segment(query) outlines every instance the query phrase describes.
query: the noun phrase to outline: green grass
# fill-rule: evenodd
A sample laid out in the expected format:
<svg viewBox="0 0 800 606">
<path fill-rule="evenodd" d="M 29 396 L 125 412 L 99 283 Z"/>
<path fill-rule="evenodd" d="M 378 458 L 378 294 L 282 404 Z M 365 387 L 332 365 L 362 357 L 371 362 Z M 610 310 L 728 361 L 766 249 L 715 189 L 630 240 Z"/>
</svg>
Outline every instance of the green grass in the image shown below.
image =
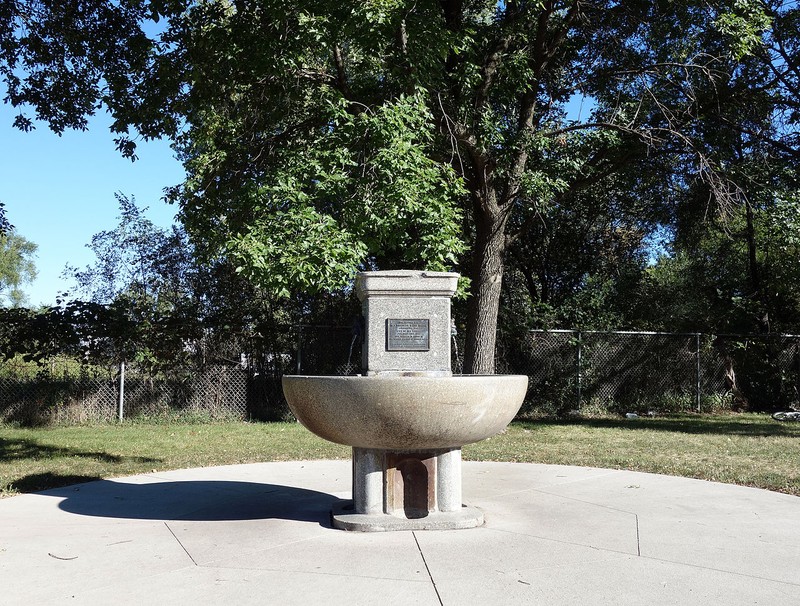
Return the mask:
<svg viewBox="0 0 800 606">
<path fill-rule="evenodd" d="M 779 423 L 766 415 L 740 414 L 736 415 L 683 415 L 664 418 L 614 419 L 589 419 L 566 422 L 535 422 L 514 424 L 503 434 L 464 448 L 464 458 L 475 460 L 496 460 L 573 465 L 632 470 L 682 476 L 758 487 L 800 496 L 800 423 Z"/>
<path fill-rule="evenodd" d="M 464 446 L 464 459 L 546 463 L 626 469 L 684 476 L 754 486 L 800 496 L 800 423 L 779 423 L 764 415 L 744 414 L 709 416 L 688 415 L 664 418 L 616 419 L 588 419 L 565 422 L 541 421 L 512 424 L 504 433 L 477 444 Z M 318 439 L 296 423 L 233 423 L 167 424 L 126 423 L 114 425 L 32 428 L 0 427 L 0 497 L 92 480 L 162 470 L 266 461 L 349 458 L 350 449 Z"/>
<path fill-rule="evenodd" d="M 231 422 L 201 424 L 127 423 L 115 425 L 77 426 L 35 428 L 16 428 L 0 425 L 0 497 L 99 479 L 163 470 L 269 461 L 345 458 L 350 456 L 350 449 L 321 440 L 296 423 L 254 423 Z"/>
</svg>

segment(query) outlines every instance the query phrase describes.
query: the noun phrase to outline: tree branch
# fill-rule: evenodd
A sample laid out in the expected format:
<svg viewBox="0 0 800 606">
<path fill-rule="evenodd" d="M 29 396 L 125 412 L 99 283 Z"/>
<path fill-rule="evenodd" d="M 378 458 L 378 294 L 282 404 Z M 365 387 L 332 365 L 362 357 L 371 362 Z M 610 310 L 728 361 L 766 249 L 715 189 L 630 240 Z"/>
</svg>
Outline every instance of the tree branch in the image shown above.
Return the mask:
<svg viewBox="0 0 800 606">
<path fill-rule="evenodd" d="M 336 70 L 336 85 L 338 89 L 347 100 L 352 100 L 352 92 L 347 81 L 346 71 L 345 69 L 344 60 L 341 49 L 338 43 L 334 44 L 333 53 L 334 63 Z"/>
<path fill-rule="evenodd" d="M 478 111 L 482 111 L 487 103 L 489 92 L 502 59 L 503 54 L 508 50 L 513 36 L 509 33 L 499 39 L 493 51 L 484 63 L 481 69 L 481 83 L 476 92 L 474 107 Z"/>
<path fill-rule="evenodd" d="M 542 74 L 549 63 L 556 55 L 574 22 L 580 14 L 580 0 L 576 0 L 567 11 L 563 23 L 552 37 L 547 36 L 551 19 L 556 10 L 556 3 L 552 0 L 543 3 L 543 9 L 538 18 L 536 36 L 533 46 L 533 71 L 535 80 L 521 99 L 518 120 L 518 148 L 511 165 L 503 194 L 500 202 L 510 208 L 510 203 L 518 194 L 529 156 L 525 140 L 534 128 L 537 99 Z"/>
<path fill-rule="evenodd" d="M 445 21 L 446 26 L 452 31 L 458 31 L 461 27 L 463 12 L 463 0 L 440 0 L 440 4 Z"/>
</svg>

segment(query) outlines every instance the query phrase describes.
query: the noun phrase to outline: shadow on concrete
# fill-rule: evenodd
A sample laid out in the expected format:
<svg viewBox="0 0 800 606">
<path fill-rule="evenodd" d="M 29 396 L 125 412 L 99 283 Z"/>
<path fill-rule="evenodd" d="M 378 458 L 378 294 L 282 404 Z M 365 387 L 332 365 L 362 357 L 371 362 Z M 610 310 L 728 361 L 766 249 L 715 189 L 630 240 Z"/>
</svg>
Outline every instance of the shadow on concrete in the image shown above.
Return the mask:
<svg viewBox="0 0 800 606">
<path fill-rule="evenodd" d="M 271 519 L 282 519 L 317 523 L 330 528 L 330 512 L 333 504 L 340 500 L 329 494 L 290 486 L 234 481 L 171 481 L 163 482 L 146 479 L 144 484 L 105 480 L 47 491 L 40 494 L 65 498 L 58 506 L 62 510 L 79 515 L 112 518 L 176 521 L 229 521 Z"/>
</svg>

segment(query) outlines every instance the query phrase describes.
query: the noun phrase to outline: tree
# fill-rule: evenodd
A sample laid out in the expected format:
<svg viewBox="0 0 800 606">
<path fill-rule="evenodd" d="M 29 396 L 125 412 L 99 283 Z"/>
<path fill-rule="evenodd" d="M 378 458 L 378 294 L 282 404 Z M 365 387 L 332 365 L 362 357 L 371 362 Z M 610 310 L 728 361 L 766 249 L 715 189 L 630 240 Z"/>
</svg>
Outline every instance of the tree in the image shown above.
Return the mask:
<svg viewBox="0 0 800 606">
<path fill-rule="evenodd" d="M 21 287 L 33 281 L 37 275 L 34 258 L 38 246 L 20 235 L 12 229 L 4 233 L 0 231 L 0 303 L 4 306 L 19 307 L 26 301 L 26 297 Z"/>
<path fill-rule="evenodd" d="M 119 224 L 112 230 L 103 231 L 95 235 L 87 246 L 95 253 L 96 261 L 82 269 L 68 266 L 63 273 L 76 281 L 76 294 L 87 299 L 88 303 L 75 298 L 67 304 L 66 309 L 92 309 L 97 313 L 91 323 L 91 355 L 114 360 L 136 360 L 142 366 L 154 370 L 170 365 L 188 353 L 187 347 L 202 338 L 204 317 L 198 283 L 199 267 L 195 262 L 194 252 L 182 228 L 161 229 L 146 218 L 144 209 L 137 206 L 135 199 L 117 193 L 116 198 L 120 209 Z"/>
<path fill-rule="evenodd" d="M 701 124 L 708 160 L 716 166 L 714 178 L 703 183 L 688 173 L 674 185 L 675 208 L 670 251 L 646 272 L 637 313 L 650 327 L 731 332 L 795 332 L 799 325 L 797 298 L 792 287 L 797 263 L 797 201 L 798 136 L 797 67 L 800 63 L 800 32 L 797 27 L 800 10 L 796 3 L 763 2 L 764 13 L 771 21 L 751 54 L 744 55 L 716 81 L 716 104 L 708 107 Z"/>
<path fill-rule="evenodd" d="M 116 194 L 120 212 L 116 227 L 95 234 L 87 246 L 95 254 L 95 261 L 83 268 L 67 266 L 64 273 L 76 282 L 68 302 L 46 313 L 47 323 L 61 322 L 82 335 L 88 346 L 87 355 L 109 361 L 135 361 L 152 371 L 168 370 L 183 358 L 205 358 L 205 351 L 219 352 L 243 346 L 242 339 L 251 341 L 247 346 L 256 350 L 259 344 L 252 341 L 268 341 L 298 319 L 292 307 L 309 305 L 307 299 L 280 305 L 249 284 L 226 259 L 200 259 L 183 228 L 177 225 L 165 230 L 153 224 L 133 198 Z M 44 320 L 35 315 L 36 322 L 21 322 L 21 326 L 40 326 Z M 26 342 L 39 342 L 35 338 L 26 338 Z"/>
<path fill-rule="evenodd" d="M 517 328 L 554 328 L 567 327 L 599 330 L 627 327 L 630 320 L 629 303 L 639 286 L 640 277 L 647 264 L 654 235 L 672 220 L 671 198 L 667 193 L 669 167 L 656 157 L 644 159 L 628 158 L 626 166 L 598 182 L 579 184 L 576 180 L 569 189 L 558 193 L 541 206 L 536 216 L 520 214 L 511 218 L 510 232 L 518 235 L 509 241 L 503 304 L 518 317 Z"/>
<path fill-rule="evenodd" d="M 103 231 L 93 236 L 91 243 L 86 245 L 95 253 L 96 262 L 82 269 L 67 266 L 64 273 L 75 280 L 78 294 L 94 302 L 108 304 L 123 295 L 149 300 L 155 307 L 167 305 L 179 298 L 192 293 L 191 276 L 193 269 L 193 252 L 184 232 L 176 226 L 165 230 L 154 225 L 145 215 L 147 209 L 138 207 L 134 198 L 129 198 L 121 194 L 115 194 L 120 209 L 119 224 L 113 230 Z"/>
<path fill-rule="evenodd" d="M 56 2 L 11 1 L 9 23 L 28 25 L 22 8 L 34 8 L 30 29 L 11 27 L 0 33 L 12 104 L 32 103 L 55 129 L 74 125 L 100 101 L 112 111 L 122 153 L 135 154 L 130 128 L 145 137 L 172 136 L 189 171 L 187 182 L 172 191 L 187 229 L 213 253 L 229 255 L 252 280 L 284 296 L 297 289 L 337 289 L 359 268 L 398 266 L 441 269 L 456 265 L 471 279 L 464 370 L 493 373 L 495 335 L 507 252 L 535 219 L 573 190 L 600 182 L 632 161 L 650 154 L 670 155 L 714 183 L 716 168 L 703 144 L 703 117 L 715 103 L 715 83 L 738 65 L 738 58 L 756 47 L 770 21 L 757 0 L 674 2 L 548 1 L 536 2 L 473 0 L 332 2 L 325 0 L 291 4 L 274 1 L 141 2 L 81 3 L 79 12 L 64 14 Z M 566 111 L 571 99 L 589 98 L 595 110 L 577 120 Z M 152 41 L 143 34 L 142 22 L 167 16 L 167 27 Z M 19 78 L 19 63 L 27 65 L 30 76 Z M 99 24 L 89 35 L 87 23 Z M 23 115 L 17 125 L 30 127 Z"/>
<path fill-rule="evenodd" d="M 403 197 L 412 198 L 438 182 L 444 200 L 459 203 L 467 220 L 473 259 L 464 266 L 473 283 L 468 313 L 465 368 L 473 372 L 491 372 L 505 253 L 508 245 L 525 233 L 511 231 L 514 216 L 534 216 L 574 184 L 597 182 L 628 160 L 655 148 L 696 158 L 700 153 L 689 129 L 712 98 L 698 99 L 697 89 L 709 90 L 726 63 L 724 39 L 712 26 L 716 15 L 693 7 L 550 2 L 537 5 L 469 3 L 366 5 L 340 13 L 320 4 L 279 14 L 273 43 L 279 44 L 281 31 L 300 46 L 283 50 L 288 64 L 265 68 L 257 56 L 248 60 L 258 18 L 244 10 L 220 16 L 199 11 L 193 17 L 212 26 L 213 36 L 225 39 L 226 55 L 205 74 L 216 87 L 194 91 L 200 112 L 187 133 L 188 168 L 195 179 L 179 193 L 189 225 L 209 234 L 220 226 L 201 223 L 213 216 L 248 216 L 254 198 L 264 200 L 263 184 L 289 183 L 271 203 L 278 206 L 298 191 L 306 203 L 334 218 L 361 242 L 368 240 L 360 226 L 375 227 L 364 207 L 330 209 L 330 198 L 372 201 L 369 195 L 378 191 L 381 211 L 398 206 L 383 175 L 394 174 L 395 166 L 376 163 L 402 155 L 383 138 L 367 136 L 381 130 L 368 119 L 375 115 L 431 160 L 454 171 L 468 193 L 456 199 L 443 188 L 446 172 L 421 187 L 414 173 L 402 181 Z M 593 97 L 598 107 L 587 122 L 568 122 L 563 107 L 576 93 Z M 704 20 L 710 33 L 686 45 L 663 42 L 683 38 L 679 29 L 693 20 Z M 240 242 L 240 224 L 257 240 L 273 237 L 269 221 L 254 230 L 248 217 L 225 233 L 231 242 Z M 271 116 L 259 109 L 265 97 L 271 106 L 295 110 L 287 122 L 286 110 Z M 365 252 L 375 256 L 389 248 L 379 236 Z M 258 214 L 277 217 L 283 230 L 286 217 L 266 204 Z M 222 134 L 233 130 L 244 135 L 233 139 Z M 209 200 L 225 205 L 209 212 Z M 703 53 L 709 42 L 717 54 Z M 597 66 L 576 78 L 584 66 Z M 223 73 L 229 82 L 220 89 Z M 313 51 L 304 41 L 315 40 Z M 392 235 L 399 225 L 389 223 Z M 301 172 L 294 166 L 302 158 Z"/>
<path fill-rule="evenodd" d="M 680 233 L 671 247 L 671 254 L 662 256 L 652 267 L 647 269 L 631 308 L 631 319 L 652 330 L 703 331 L 725 333 L 760 333 L 773 332 L 796 333 L 800 326 L 800 300 L 796 287 L 800 272 L 797 260 L 800 253 L 800 205 L 795 195 L 780 193 L 767 206 L 750 193 L 754 201 L 735 208 L 724 218 L 714 217 L 699 225 L 692 234 Z M 701 213 L 705 195 L 696 203 Z"/>
<path fill-rule="evenodd" d="M 6 216 L 5 207 L 4 203 L 0 202 L 0 235 L 6 233 L 14 227 L 8 222 Z"/>
</svg>

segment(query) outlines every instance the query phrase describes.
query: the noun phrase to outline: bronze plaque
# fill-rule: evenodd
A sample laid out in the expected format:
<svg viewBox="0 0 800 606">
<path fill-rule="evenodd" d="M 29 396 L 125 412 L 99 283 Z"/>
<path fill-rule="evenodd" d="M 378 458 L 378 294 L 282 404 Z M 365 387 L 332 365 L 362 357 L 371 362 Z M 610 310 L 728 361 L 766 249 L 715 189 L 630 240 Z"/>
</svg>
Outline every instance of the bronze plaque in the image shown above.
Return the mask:
<svg viewBox="0 0 800 606">
<path fill-rule="evenodd" d="M 386 342 L 386 351 L 429 351 L 429 319 L 387 319 Z"/>
</svg>

